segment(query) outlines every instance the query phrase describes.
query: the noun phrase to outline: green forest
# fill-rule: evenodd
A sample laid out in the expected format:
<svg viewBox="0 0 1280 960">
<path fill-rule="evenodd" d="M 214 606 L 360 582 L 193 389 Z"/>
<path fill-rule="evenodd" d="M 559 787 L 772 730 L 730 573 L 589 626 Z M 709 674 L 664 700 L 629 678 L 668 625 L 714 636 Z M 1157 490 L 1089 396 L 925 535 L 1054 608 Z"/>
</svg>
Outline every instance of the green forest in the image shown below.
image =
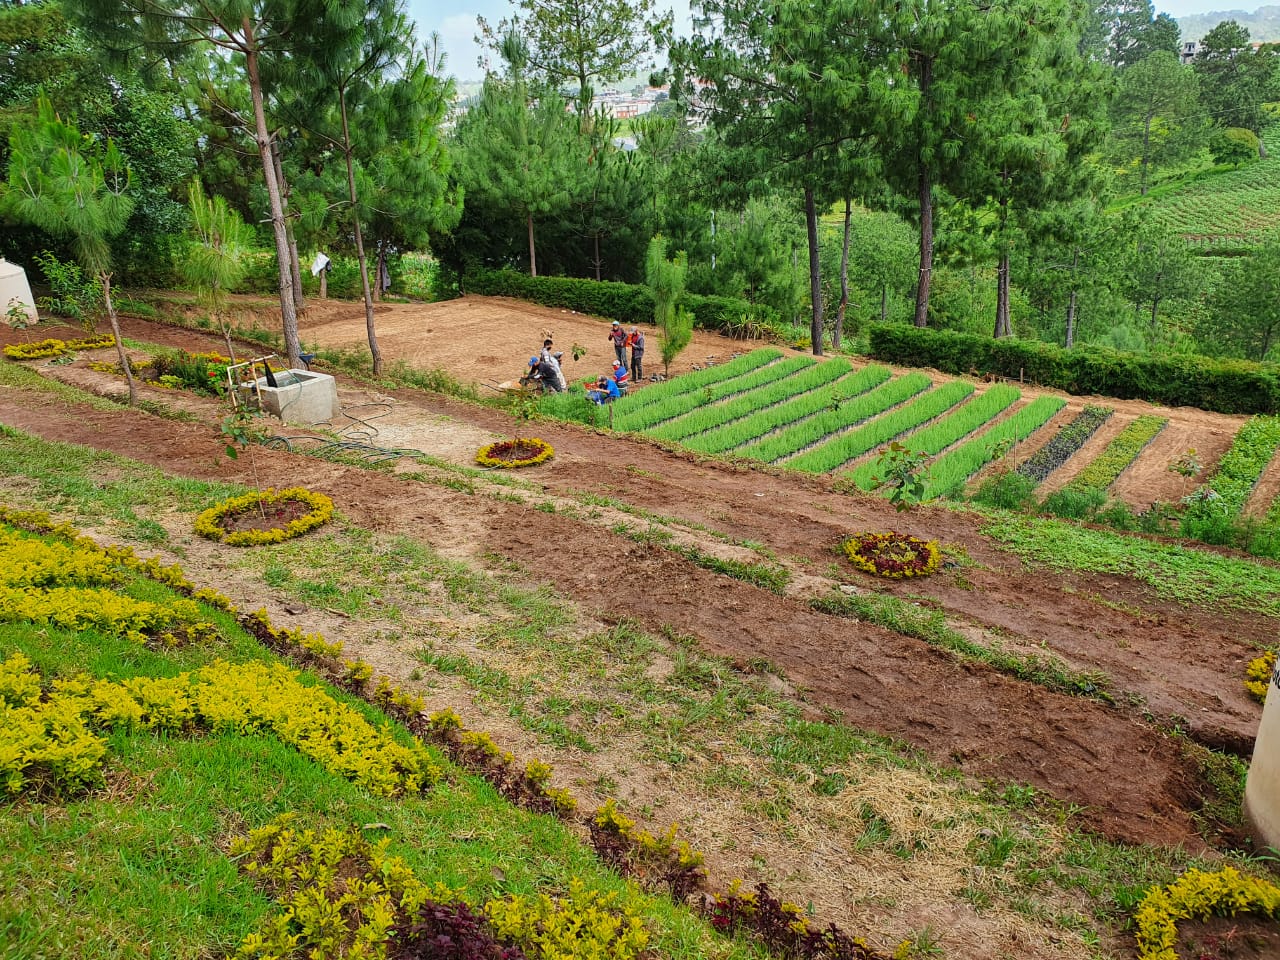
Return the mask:
<svg viewBox="0 0 1280 960">
<path fill-rule="evenodd" d="M 215 314 L 227 292 L 279 294 L 285 350 L 294 362 L 301 350 L 296 318 L 320 283 L 309 269 L 318 251 L 332 258 L 327 293 L 366 301 L 371 360 L 380 369 L 372 302 L 382 296 L 443 298 L 480 287 L 492 271 L 644 284 L 651 240 L 686 271 L 686 294 L 718 299 L 711 325 L 738 331 L 769 330 L 818 352 L 864 347 L 874 322 L 1137 352 L 1276 360 L 1280 330 L 1280 47 L 1256 42 L 1232 20 L 1208 29 L 1189 56 L 1177 22 L 1144 0 L 1090 4 L 1067 0 L 773 0 L 694 0 L 694 31 L 683 37 L 651 0 L 519 0 L 509 20 L 477 25 L 493 56 L 481 93 L 460 99 L 437 37 L 419 38 L 401 0 L 325 3 L 308 0 L 45 0 L 0 0 L 0 254 L 25 267 L 53 312 L 89 320 L 116 315 L 114 294 L 160 288 L 198 291 Z M 622 122 L 592 106 L 594 93 L 649 68 L 663 93 L 653 111 Z"/>
</svg>

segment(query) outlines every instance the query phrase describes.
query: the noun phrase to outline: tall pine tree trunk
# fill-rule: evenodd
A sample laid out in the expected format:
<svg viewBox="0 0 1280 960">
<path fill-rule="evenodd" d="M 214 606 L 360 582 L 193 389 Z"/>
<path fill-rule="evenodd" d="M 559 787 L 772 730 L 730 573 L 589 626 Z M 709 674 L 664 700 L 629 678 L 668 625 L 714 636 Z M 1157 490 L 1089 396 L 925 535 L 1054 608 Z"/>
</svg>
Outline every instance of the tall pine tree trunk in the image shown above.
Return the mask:
<svg viewBox="0 0 1280 960">
<path fill-rule="evenodd" d="M 1009 255 L 1007 249 L 1002 249 L 997 271 L 997 306 L 994 338 L 1002 338 L 1012 334 L 1009 312 L 1010 279 L 1009 274 Z"/>
<path fill-rule="evenodd" d="M 270 139 L 267 128 L 255 35 L 250 20 L 246 17 L 242 22 L 246 40 L 246 71 L 249 81 L 255 121 L 255 135 L 267 190 L 278 265 L 282 323 L 287 360 L 290 367 L 301 367 L 301 348 L 298 331 L 289 246 L 281 195 L 271 155 Z"/>
<path fill-rule="evenodd" d="M 846 197 L 845 202 L 840 271 L 840 298 L 834 323 L 832 340 L 833 350 L 838 351 L 841 347 L 844 321 L 849 300 L 848 277 L 848 264 L 851 226 L 851 198 Z"/>
<path fill-rule="evenodd" d="M 356 248 L 360 271 L 365 309 L 367 336 L 372 358 L 372 371 L 375 377 L 381 375 L 382 360 L 376 336 L 373 302 L 368 272 L 367 258 L 365 253 L 358 209 L 351 141 L 349 129 L 345 90 L 340 88 L 339 96 L 349 195 Z"/>
<path fill-rule="evenodd" d="M 115 341 L 119 363 L 127 382 L 129 398 L 128 403 L 131 407 L 136 404 L 137 396 L 137 388 L 128 357 L 124 349 L 117 315 L 111 293 L 111 274 L 103 273 L 98 276 L 103 288 L 104 302 Z"/>
<path fill-rule="evenodd" d="M 305 297 L 302 286 L 301 270 L 297 242 L 292 219 L 289 213 L 289 200 L 291 192 L 283 170 L 279 140 L 272 136 L 272 157 L 278 183 L 280 187 L 282 208 L 285 216 L 285 223 L 290 253 L 290 266 L 295 303 L 295 307 L 299 314 L 305 312 Z"/>
<path fill-rule="evenodd" d="M 821 285 L 821 273 L 816 204 L 813 188 L 806 185 L 804 193 L 809 252 L 809 270 L 811 301 L 811 335 L 812 351 L 815 356 L 823 356 L 823 307 Z"/>
<path fill-rule="evenodd" d="M 933 206 L 931 168 L 922 159 L 919 176 L 918 197 L 920 208 L 920 226 L 919 271 L 914 318 L 914 325 L 921 328 L 927 327 L 932 272 L 933 250 Z M 919 86 L 921 97 L 925 102 L 921 109 L 927 109 L 931 95 L 932 59 L 927 57 L 921 59 Z"/>
<path fill-rule="evenodd" d="M 1008 196 L 1002 196 L 999 202 L 999 221 L 1000 255 L 997 271 L 997 291 L 996 314 L 994 337 L 1001 338 L 1012 335 L 1009 300 L 1010 294 L 1010 263 L 1007 234 L 1008 212 Z M 1007 170 L 1001 173 L 1002 183 L 1007 185 L 1009 177 Z"/>
<path fill-rule="evenodd" d="M 927 327 L 933 255 L 933 221 L 932 186 L 928 168 L 922 166 L 919 181 L 920 225 L 919 258 L 919 272 L 914 319 L 915 326 L 922 328 Z"/>
<path fill-rule="evenodd" d="M 530 273 L 531 277 L 537 277 L 534 225 L 531 211 L 526 215 L 530 265 Z"/>
<path fill-rule="evenodd" d="M 880 318 L 882 323 L 887 321 L 888 291 L 888 285 L 886 282 L 882 287 L 881 303 Z"/>
<path fill-rule="evenodd" d="M 1072 274 L 1071 285 L 1067 312 L 1065 345 L 1068 349 L 1073 346 L 1074 342 L 1077 305 L 1078 282 L 1077 271 L 1080 252 L 1078 246 L 1073 249 Z"/>
</svg>

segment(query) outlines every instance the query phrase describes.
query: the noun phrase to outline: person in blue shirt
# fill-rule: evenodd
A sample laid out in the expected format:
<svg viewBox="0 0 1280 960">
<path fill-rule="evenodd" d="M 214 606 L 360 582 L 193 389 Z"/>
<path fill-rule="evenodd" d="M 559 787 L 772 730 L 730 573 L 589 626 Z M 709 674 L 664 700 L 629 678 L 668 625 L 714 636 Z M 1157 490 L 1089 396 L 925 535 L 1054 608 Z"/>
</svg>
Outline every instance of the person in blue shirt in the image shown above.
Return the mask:
<svg viewBox="0 0 1280 960">
<path fill-rule="evenodd" d="M 603 404 L 620 398 L 621 394 L 615 381 L 609 377 L 601 376 L 598 381 L 596 388 L 587 392 L 588 399 L 598 404 Z"/>
</svg>

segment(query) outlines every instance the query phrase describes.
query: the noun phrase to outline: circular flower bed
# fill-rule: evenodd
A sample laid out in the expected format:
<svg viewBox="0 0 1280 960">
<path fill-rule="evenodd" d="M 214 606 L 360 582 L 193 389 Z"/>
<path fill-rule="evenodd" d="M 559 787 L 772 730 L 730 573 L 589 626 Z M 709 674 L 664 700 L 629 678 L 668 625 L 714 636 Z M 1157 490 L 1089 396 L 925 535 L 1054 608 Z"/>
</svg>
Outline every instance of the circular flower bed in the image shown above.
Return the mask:
<svg viewBox="0 0 1280 960">
<path fill-rule="evenodd" d="M 511 468 L 532 466 L 544 462 L 553 456 L 554 450 L 550 444 L 538 438 L 517 438 L 497 442 L 484 446 L 477 452 L 476 461 L 484 467 Z"/>
<path fill-rule="evenodd" d="M 888 578 L 899 578 L 927 576 L 937 571 L 941 565 L 942 554 L 936 541 L 926 541 L 915 537 L 894 532 L 857 534 L 842 542 L 842 549 L 854 566 L 869 573 Z"/>
<path fill-rule="evenodd" d="M 276 543 L 299 536 L 327 522 L 333 515 L 333 502 L 328 496 L 297 487 L 280 490 L 269 489 L 232 498 L 201 513 L 195 521 L 194 529 L 198 535 L 233 546 L 248 546 Z"/>
</svg>

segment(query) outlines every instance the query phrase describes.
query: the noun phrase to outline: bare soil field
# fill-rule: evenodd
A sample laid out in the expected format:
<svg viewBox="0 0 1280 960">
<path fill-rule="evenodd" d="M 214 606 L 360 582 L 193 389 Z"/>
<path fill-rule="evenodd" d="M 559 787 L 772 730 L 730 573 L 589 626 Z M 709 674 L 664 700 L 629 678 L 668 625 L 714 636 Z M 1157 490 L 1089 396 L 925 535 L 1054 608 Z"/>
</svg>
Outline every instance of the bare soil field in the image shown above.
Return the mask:
<svg viewBox="0 0 1280 960">
<path fill-rule="evenodd" d="M 1274 619 L 1228 607 L 1204 608 L 1178 603 L 1127 577 L 1049 571 L 1021 561 L 987 538 L 980 515 L 930 506 L 899 515 L 883 500 L 836 492 L 827 479 L 725 465 L 666 450 L 639 438 L 614 436 L 564 424 L 538 423 L 538 434 L 556 448 L 554 460 L 521 474 L 536 491 L 493 497 L 277 450 L 260 450 L 252 463 L 227 459 L 215 427 L 224 410 L 215 402 L 144 387 L 148 401 L 183 410 L 195 422 L 177 422 L 129 409 L 95 409 L 81 402 L 35 403 L 19 391 L 0 389 L 0 423 L 30 434 L 129 456 L 176 476 L 276 485 L 302 484 L 332 496 L 342 515 L 362 527 L 416 538 L 448 556 L 546 585 L 608 624 L 628 619 L 656 632 L 674 632 L 749 672 L 766 662 L 813 712 L 898 739 L 981 783 L 1029 785 L 1069 806 L 1079 824 L 1117 841 L 1204 849 L 1199 810 L 1210 795 L 1202 773 L 1175 726 L 1195 742 L 1248 756 L 1261 711 L 1240 685 L 1244 664 L 1280 627 Z M 602 322 L 504 300 L 470 297 L 448 304 L 380 306 L 380 341 L 388 359 L 444 368 L 460 379 L 481 382 L 516 372 L 547 329 L 560 345 L 591 343 L 584 366 L 609 359 Z M 840 590 L 890 594 L 944 614 L 949 627 L 1012 651 L 1049 651 L 1071 668 L 1106 677 L 1114 702 L 1053 692 L 874 624 L 817 612 L 807 601 Z M 466 465 L 478 444 L 511 432 L 512 420 L 504 411 L 406 389 L 384 393 L 340 377 L 343 406 L 379 405 L 375 444 L 412 448 Z M 585 495 L 668 518 L 667 526 L 704 554 L 726 553 L 726 542 L 758 544 L 794 575 L 783 596 L 712 571 L 667 548 L 618 533 L 616 510 L 594 517 L 548 511 Z M 934 539 L 968 557 L 964 565 L 919 582 L 873 582 L 835 566 L 838 542 L 855 531 L 885 528 Z M 1181 454 L 1186 443 L 1215 460 L 1241 419 L 1176 409 L 1160 457 Z M 358 304 L 314 305 L 303 330 L 307 340 L 338 348 L 362 341 L 364 320 Z M 128 318 L 123 333 L 140 341 L 197 350 L 220 349 L 221 338 Z M 1180 478 L 1155 461 L 1123 476 L 1135 498 L 1170 499 Z M 121 392 L 120 381 L 75 365 L 37 364 L 41 374 L 99 393 Z M 684 360 L 726 359 L 740 344 L 701 333 Z M 1106 401 L 1130 416 L 1152 409 L 1143 403 Z M 391 658 L 378 667 L 405 676 L 413 664 Z M 960 955 L 983 957 L 981 934 Z M 287 624 L 315 630 L 305 611 Z M 1024 956 L 1056 956 L 1055 951 L 1027 948 Z M 0 326 L 0 342 L 21 339 Z"/>
</svg>

